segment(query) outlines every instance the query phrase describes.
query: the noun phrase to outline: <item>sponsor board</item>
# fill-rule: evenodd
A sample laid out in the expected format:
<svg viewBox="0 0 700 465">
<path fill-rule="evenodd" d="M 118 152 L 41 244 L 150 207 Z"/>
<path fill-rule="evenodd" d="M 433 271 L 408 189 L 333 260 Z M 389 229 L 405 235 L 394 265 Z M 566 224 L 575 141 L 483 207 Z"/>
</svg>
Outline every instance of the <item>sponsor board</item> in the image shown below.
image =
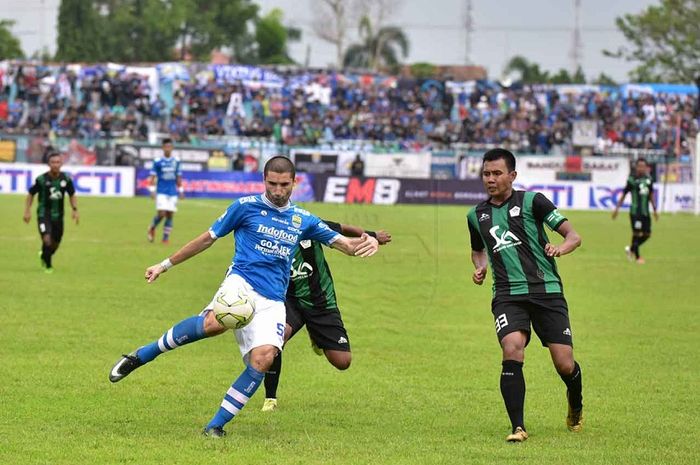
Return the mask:
<svg viewBox="0 0 700 465">
<path fill-rule="evenodd" d="M 630 167 L 628 159 L 624 157 L 580 157 L 581 167 L 575 172 L 579 174 L 585 173 L 589 174 L 581 182 L 591 182 L 595 184 L 624 185 L 630 173 Z M 567 157 L 561 156 L 518 156 L 516 168 L 518 175 L 516 181 L 524 184 L 547 183 L 556 181 L 558 173 L 565 173 L 570 171 L 567 167 Z"/>
<path fill-rule="evenodd" d="M 265 189 L 262 173 L 228 172 L 213 172 L 183 171 L 182 175 L 185 197 L 210 198 L 221 198 L 232 199 L 264 193 Z M 313 177 L 304 173 L 297 173 L 296 180 L 296 186 L 292 195 L 292 200 L 296 202 L 314 201 Z M 143 196 L 150 195 L 148 188 L 149 171 L 144 169 L 138 169 L 136 173 L 136 195 Z"/>
<path fill-rule="evenodd" d="M 61 170 L 72 177 L 77 195 L 94 196 L 134 197 L 134 168 L 130 167 L 67 166 L 63 166 Z M 14 163 L 16 164 L 0 164 L 0 193 L 7 193 L 22 194 L 27 192 L 38 176 L 48 171 L 48 165 L 34 164 Z"/>
<path fill-rule="evenodd" d="M 315 189 L 318 201 L 333 203 L 358 203 L 391 205 L 399 203 L 404 204 L 452 204 L 473 205 L 487 198 L 480 181 L 468 181 L 428 179 L 423 180 L 391 178 L 364 178 L 315 175 Z"/>
<path fill-rule="evenodd" d="M 428 151 L 423 153 L 402 153 L 380 154 L 372 154 L 365 157 L 365 176 L 370 177 L 390 177 L 405 178 L 430 179 L 431 159 L 431 155 Z"/>
</svg>

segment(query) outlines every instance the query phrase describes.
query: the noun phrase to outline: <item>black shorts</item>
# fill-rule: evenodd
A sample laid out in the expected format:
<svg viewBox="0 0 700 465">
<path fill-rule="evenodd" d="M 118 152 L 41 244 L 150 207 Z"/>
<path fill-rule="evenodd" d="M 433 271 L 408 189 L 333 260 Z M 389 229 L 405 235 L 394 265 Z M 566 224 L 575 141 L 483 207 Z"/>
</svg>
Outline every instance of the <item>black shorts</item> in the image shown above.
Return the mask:
<svg viewBox="0 0 700 465">
<path fill-rule="evenodd" d="M 49 234 L 53 242 L 58 243 L 61 241 L 63 233 L 63 220 L 49 220 L 42 218 L 38 218 L 38 228 L 40 236 L 43 238 L 44 235 Z"/>
<path fill-rule="evenodd" d="M 630 219 L 632 228 L 634 232 L 640 232 L 650 234 L 651 232 L 651 216 L 635 215 L 630 215 Z"/>
<path fill-rule="evenodd" d="M 300 305 L 296 302 L 292 300 L 285 301 L 286 313 L 286 322 L 291 326 L 292 330 L 290 338 L 305 325 L 312 341 L 321 349 L 351 352 L 349 338 L 343 323 L 340 312 L 337 308 L 332 310 L 315 308 L 309 308 Z"/>
<path fill-rule="evenodd" d="M 495 297 L 492 302 L 492 310 L 496 332 L 499 342 L 508 334 L 515 331 L 524 331 L 528 334 L 526 346 L 530 340 L 531 326 L 541 341 L 543 346 L 547 347 L 549 343 L 555 343 L 573 346 L 571 328 L 569 320 L 567 303 L 563 296 L 556 297 L 508 296 L 508 297 Z"/>
</svg>

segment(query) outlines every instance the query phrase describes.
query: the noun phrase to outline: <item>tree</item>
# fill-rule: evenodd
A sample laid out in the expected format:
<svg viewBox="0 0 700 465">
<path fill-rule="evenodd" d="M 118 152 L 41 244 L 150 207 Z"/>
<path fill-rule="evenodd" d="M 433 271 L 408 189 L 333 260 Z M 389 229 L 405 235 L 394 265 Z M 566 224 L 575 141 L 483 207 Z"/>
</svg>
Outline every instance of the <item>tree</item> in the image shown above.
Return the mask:
<svg viewBox="0 0 700 465">
<path fill-rule="evenodd" d="M 58 23 L 58 33 L 56 59 L 64 61 L 97 61 L 102 59 L 103 51 L 103 37 L 102 33 L 104 29 L 100 27 L 101 20 L 92 1 L 74 0 L 62 0 L 59 8 Z"/>
<path fill-rule="evenodd" d="M 314 17 L 312 23 L 312 28 L 315 34 L 321 39 L 334 45 L 336 49 L 336 67 L 342 68 L 344 47 L 348 28 L 355 2 L 354 0 L 312 0 L 312 9 Z"/>
<path fill-rule="evenodd" d="M 248 56 L 250 47 L 255 40 L 248 30 L 248 26 L 257 18 L 259 7 L 248 0 L 178 0 L 178 8 L 184 12 L 178 40 L 180 44 L 181 59 L 188 50 L 195 59 L 208 59 L 210 53 L 214 48 L 231 47 L 237 59 Z"/>
<path fill-rule="evenodd" d="M 435 77 L 436 70 L 436 66 L 430 63 L 424 62 L 418 62 L 420 63 L 415 63 L 410 66 L 411 76 L 417 79 L 424 79 L 431 78 Z"/>
<path fill-rule="evenodd" d="M 630 78 L 639 82 L 667 82 L 684 83 L 693 82 L 700 67 L 700 3 L 696 0 L 661 0 L 659 5 L 650 6 L 639 14 L 629 14 L 616 18 L 616 24 L 629 43 L 629 47 L 621 47 L 616 51 L 603 50 L 605 55 L 640 63 L 630 74 Z"/>
<path fill-rule="evenodd" d="M 360 22 L 359 29 L 360 42 L 349 46 L 345 54 L 343 63 L 345 67 L 366 68 L 376 71 L 382 66 L 397 67 L 399 63 L 398 52 L 404 58 L 408 55 L 409 47 L 408 38 L 400 28 L 393 26 L 386 26 L 381 28 L 374 33 L 371 22 L 365 15 Z"/>
<path fill-rule="evenodd" d="M 517 73 L 521 81 L 526 84 L 538 84 L 545 83 L 550 81 L 550 74 L 546 71 L 542 71 L 539 65 L 531 62 L 522 56 L 518 55 L 513 57 L 507 64 L 504 70 L 504 74 Z M 560 73 L 564 72 L 568 77 L 568 72 L 561 70 Z"/>
<path fill-rule="evenodd" d="M 279 9 L 274 9 L 264 17 L 257 19 L 255 31 L 255 38 L 257 45 L 257 62 L 264 64 L 293 64 L 294 62 L 289 55 L 287 45 L 288 41 L 293 40 L 299 40 L 301 36 L 301 31 L 295 28 L 289 28 L 284 26 L 282 22 L 283 18 L 283 12 Z"/>
<path fill-rule="evenodd" d="M 599 76 L 593 81 L 593 84 L 607 86 L 617 86 L 618 84 L 615 80 L 606 74 L 602 72 L 601 72 Z"/>
<path fill-rule="evenodd" d="M 16 58 L 22 58 L 24 54 L 21 48 L 19 39 L 14 36 L 10 30 L 10 29 L 16 22 L 9 20 L 0 20 L 0 60 Z"/>
</svg>

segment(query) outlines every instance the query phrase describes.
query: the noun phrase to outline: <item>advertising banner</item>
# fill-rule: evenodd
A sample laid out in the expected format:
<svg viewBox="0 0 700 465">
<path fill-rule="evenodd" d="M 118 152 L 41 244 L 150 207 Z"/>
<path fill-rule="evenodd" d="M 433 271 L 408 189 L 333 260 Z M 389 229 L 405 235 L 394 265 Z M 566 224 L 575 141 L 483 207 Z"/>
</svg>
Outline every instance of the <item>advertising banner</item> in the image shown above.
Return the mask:
<svg viewBox="0 0 700 465">
<path fill-rule="evenodd" d="M 182 169 L 190 171 L 206 171 L 211 153 L 206 149 L 175 148 L 172 152 L 173 156 L 179 158 L 182 163 Z M 150 169 L 154 160 L 163 156 L 163 151 L 161 146 L 139 146 L 127 144 L 121 144 L 116 147 L 120 153 L 127 153 L 135 155 L 134 163 L 138 166 L 143 168 Z"/>
<path fill-rule="evenodd" d="M 314 186 L 317 201 L 332 203 L 358 203 L 391 205 L 396 204 L 442 204 L 473 205 L 487 198 L 480 181 L 468 181 L 429 179 L 366 178 L 316 175 Z"/>
<path fill-rule="evenodd" d="M 518 156 L 516 170 L 518 174 L 517 181 L 527 184 L 538 183 L 549 183 L 557 180 L 557 174 L 571 172 L 571 168 L 567 168 L 567 158 L 563 156 Z M 588 179 L 595 184 L 604 184 L 624 186 L 630 172 L 630 167 L 628 159 L 623 157 L 580 157 L 581 163 L 580 170 L 575 170 L 579 173 L 589 174 Z"/>
<path fill-rule="evenodd" d="M 350 176 L 350 166 L 358 153 L 364 161 L 367 158 L 365 154 L 360 152 L 344 150 L 322 149 L 318 150 L 313 148 L 298 148 L 296 149 L 291 149 L 289 155 L 299 171 L 305 171 L 311 173 L 319 173 L 334 174 L 342 176 Z M 303 163 L 300 168 L 299 162 Z M 333 170 L 330 169 L 333 163 Z"/>
<path fill-rule="evenodd" d="M 426 179 L 430 178 L 431 160 L 431 155 L 428 151 L 421 153 L 402 153 L 380 154 L 371 154 L 365 158 L 365 175 L 369 177 L 390 177 L 409 178 Z"/>
<path fill-rule="evenodd" d="M 333 151 L 322 151 L 302 149 L 297 150 L 293 149 L 290 153 L 291 158 L 296 167 L 297 171 L 318 174 L 322 173 L 329 174 L 337 174 L 338 156 L 337 152 Z"/>
<path fill-rule="evenodd" d="M 433 151 L 431 154 L 431 178 L 448 179 L 452 179 L 456 177 L 456 155 L 454 151 Z"/>
<path fill-rule="evenodd" d="M 16 158 L 16 152 L 17 144 L 15 140 L 11 139 L 4 139 L 0 138 L 0 162 L 14 162 Z"/>
<path fill-rule="evenodd" d="M 230 172 L 211 172 L 183 171 L 183 185 L 185 192 L 185 197 L 234 199 L 241 197 L 263 193 L 265 189 L 262 173 Z M 296 180 L 297 184 L 291 199 L 296 202 L 305 202 L 314 200 L 313 176 L 303 173 L 297 173 Z M 149 170 L 139 168 L 136 173 L 136 195 L 143 196 L 149 196 L 148 185 Z"/>
<path fill-rule="evenodd" d="M 132 197 L 134 196 L 134 168 L 129 167 L 69 166 L 65 166 L 61 169 L 72 178 L 78 195 Z M 16 163 L 14 164 L 0 164 L 0 193 L 26 194 L 38 176 L 48 171 L 48 166 L 41 164 L 32 164 Z"/>
</svg>

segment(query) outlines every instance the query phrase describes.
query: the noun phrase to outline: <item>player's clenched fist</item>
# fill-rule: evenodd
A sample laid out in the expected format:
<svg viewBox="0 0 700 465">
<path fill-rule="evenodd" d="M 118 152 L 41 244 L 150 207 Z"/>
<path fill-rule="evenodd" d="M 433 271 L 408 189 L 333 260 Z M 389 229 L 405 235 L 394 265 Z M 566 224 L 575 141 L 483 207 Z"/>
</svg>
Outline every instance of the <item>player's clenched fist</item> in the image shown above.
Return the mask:
<svg viewBox="0 0 700 465">
<path fill-rule="evenodd" d="M 472 278 L 473 282 L 478 285 L 482 285 L 486 277 L 487 272 L 487 268 L 483 267 L 479 267 L 474 270 Z"/>
<path fill-rule="evenodd" d="M 149 284 L 150 283 L 156 280 L 160 274 L 166 271 L 164 267 L 160 264 L 156 264 L 148 268 L 145 273 L 145 278 Z"/>
</svg>

